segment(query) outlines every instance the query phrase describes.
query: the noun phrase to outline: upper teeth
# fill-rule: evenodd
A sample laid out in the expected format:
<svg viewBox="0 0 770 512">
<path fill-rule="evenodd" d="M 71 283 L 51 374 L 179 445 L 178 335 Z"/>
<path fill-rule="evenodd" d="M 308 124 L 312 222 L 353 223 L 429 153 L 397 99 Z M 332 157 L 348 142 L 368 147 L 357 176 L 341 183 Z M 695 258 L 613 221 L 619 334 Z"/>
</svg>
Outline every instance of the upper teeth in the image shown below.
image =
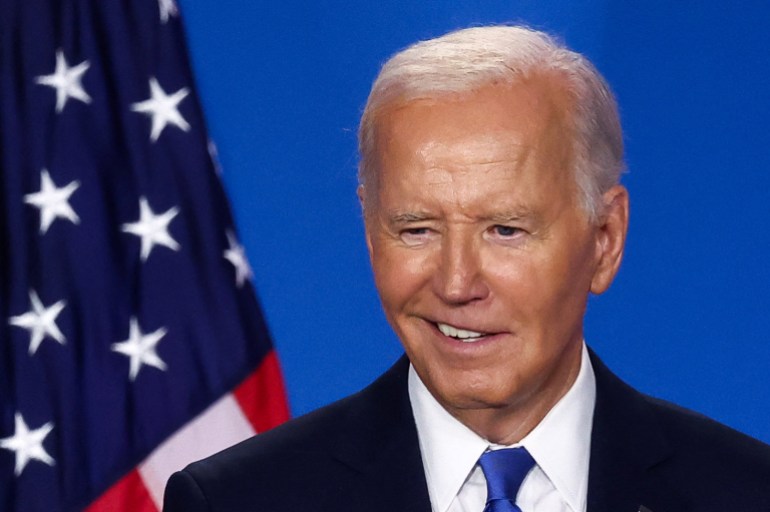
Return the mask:
<svg viewBox="0 0 770 512">
<path fill-rule="evenodd" d="M 437 323 L 438 328 L 444 335 L 453 337 L 458 338 L 464 341 L 471 342 L 475 341 L 479 338 L 484 336 L 484 334 L 477 332 L 463 329 L 459 329 L 450 325 L 445 324 L 441 323 Z"/>
</svg>

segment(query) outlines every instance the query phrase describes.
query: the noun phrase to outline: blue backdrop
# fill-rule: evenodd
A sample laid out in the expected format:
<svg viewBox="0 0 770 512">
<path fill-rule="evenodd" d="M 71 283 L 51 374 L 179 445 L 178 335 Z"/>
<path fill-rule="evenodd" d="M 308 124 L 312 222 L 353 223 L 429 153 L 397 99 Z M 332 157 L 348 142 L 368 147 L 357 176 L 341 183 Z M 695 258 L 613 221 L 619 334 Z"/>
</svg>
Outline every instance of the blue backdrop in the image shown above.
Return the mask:
<svg viewBox="0 0 770 512">
<path fill-rule="evenodd" d="M 770 245 L 770 5 L 763 0 L 728 3 L 720 1 L 644 2 L 551 0 L 401 1 L 352 1 L 232 0 L 227 2 L 181 1 L 191 52 L 211 136 L 216 141 L 241 238 L 254 268 L 256 283 L 283 365 L 293 412 L 299 415 L 362 387 L 393 362 L 401 349 L 382 316 L 369 269 L 355 189 L 357 119 L 380 64 L 392 53 L 413 42 L 469 25 L 519 21 L 560 35 L 571 47 L 588 55 L 608 79 L 619 98 L 625 131 L 629 172 L 624 178 L 632 197 L 631 226 L 624 265 L 611 291 L 590 301 L 586 329 L 587 340 L 620 376 L 644 391 L 692 407 L 770 443 L 770 289 L 770 269 L 765 261 Z"/>
</svg>

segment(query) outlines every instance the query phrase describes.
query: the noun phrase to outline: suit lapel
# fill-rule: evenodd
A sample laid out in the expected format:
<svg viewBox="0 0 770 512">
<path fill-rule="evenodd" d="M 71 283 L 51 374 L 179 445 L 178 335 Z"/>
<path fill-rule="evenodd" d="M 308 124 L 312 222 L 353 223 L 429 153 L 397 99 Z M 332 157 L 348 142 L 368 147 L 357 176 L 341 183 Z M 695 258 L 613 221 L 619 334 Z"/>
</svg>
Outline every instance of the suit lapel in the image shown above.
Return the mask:
<svg viewBox="0 0 770 512">
<path fill-rule="evenodd" d="M 341 510 L 361 509 L 373 512 L 430 512 L 431 509 L 417 435 L 407 391 L 408 360 L 403 356 L 390 370 L 359 394 L 341 422 L 339 434 L 331 443 L 332 456 L 356 474 Z M 672 451 L 650 405 L 644 397 L 619 379 L 591 351 L 591 359 L 596 377 L 597 393 L 592 433 L 587 512 L 686 512 L 690 510 L 677 491 L 657 476 L 656 467 L 672 455 Z"/>
<path fill-rule="evenodd" d="M 596 377 L 597 393 L 592 434 L 587 511 L 592 512 L 684 512 L 690 509 L 681 499 L 676 489 L 672 488 L 658 477 L 656 467 L 672 455 L 672 450 L 651 406 L 643 396 L 620 380 L 591 351 L 591 359 Z"/>
<path fill-rule="evenodd" d="M 333 457 L 359 474 L 355 484 L 355 489 L 351 489 L 350 500 L 343 509 L 348 510 L 359 508 L 368 512 L 430 512 L 431 508 L 427 488 L 416 429 L 409 400 L 407 387 L 408 361 L 405 355 L 387 372 L 358 395 L 345 420 L 341 422 L 341 429 L 333 447 Z"/>
</svg>

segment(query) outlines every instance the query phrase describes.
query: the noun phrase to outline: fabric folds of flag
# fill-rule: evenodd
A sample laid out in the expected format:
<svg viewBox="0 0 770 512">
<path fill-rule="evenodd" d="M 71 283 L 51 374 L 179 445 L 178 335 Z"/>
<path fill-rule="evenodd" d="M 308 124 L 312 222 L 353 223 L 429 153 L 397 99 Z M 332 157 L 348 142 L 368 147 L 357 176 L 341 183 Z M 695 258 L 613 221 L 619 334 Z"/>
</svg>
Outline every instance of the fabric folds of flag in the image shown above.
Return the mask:
<svg viewBox="0 0 770 512">
<path fill-rule="evenodd" d="M 252 272 L 238 239 L 209 144 L 193 82 L 177 6 L 173 0 L 5 0 L 0 3 L 0 511 L 158 511 L 165 483 L 171 472 L 194 460 L 284 421 L 288 413 L 280 372 L 250 279 Z"/>
</svg>

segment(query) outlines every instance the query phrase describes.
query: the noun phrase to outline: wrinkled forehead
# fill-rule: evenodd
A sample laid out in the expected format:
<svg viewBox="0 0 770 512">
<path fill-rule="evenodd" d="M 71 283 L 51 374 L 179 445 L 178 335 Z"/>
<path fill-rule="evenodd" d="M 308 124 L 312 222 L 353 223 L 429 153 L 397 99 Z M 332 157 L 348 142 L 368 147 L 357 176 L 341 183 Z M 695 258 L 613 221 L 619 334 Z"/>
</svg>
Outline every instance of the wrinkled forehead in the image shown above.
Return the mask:
<svg viewBox="0 0 770 512">
<path fill-rule="evenodd" d="M 574 182 L 571 171 L 571 150 L 564 121 L 564 113 L 556 99 L 549 97 L 548 91 L 528 85 L 513 87 L 490 86 L 471 95 L 433 100 L 418 100 L 393 108 L 381 117 L 373 164 L 374 175 L 367 186 L 370 206 L 375 207 L 402 202 L 415 195 L 422 200 L 431 197 L 430 189 L 443 201 L 455 197 L 478 206 L 495 199 L 507 203 L 514 199 L 539 202 L 539 197 L 574 197 Z"/>
<path fill-rule="evenodd" d="M 570 123 L 575 102 L 571 91 L 564 77 L 557 73 L 544 71 L 536 73 L 512 83 L 489 82 L 465 91 L 455 92 L 440 92 L 394 95 L 372 112 L 372 124 L 374 141 L 381 137 L 381 132 L 386 131 L 394 114 L 414 106 L 420 106 L 428 108 L 432 105 L 451 105 L 453 109 L 471 112 L 475 109 L 483 109 L 486 104 L 493 103 L 506 108 L 506 112 L 515 117 L 528 117 L 536 130 L 538 121 L 541 125 L 558 121 L 566 128 Z"/>
<path fill-rule="evenodd" d="M 461 161 L 469 151 L 492 162 L 504 157 L 522 158 L 530 151 L 537 151 L 557 159 L 567 158 L 571 152 L 570 102 L 564 91 L 552 85 L 550 80 L 534 79 L 514 85 L 491 85 L 466 93 L 457 93 L 393 104 L 379 113 L 376 123 L 373 169 L 377 174 L 387 168 L 387 160 L 393 156 L 445 160 L 425 162 L 430 165 L 446 165 L 454 159 Z"/>
</svg>

